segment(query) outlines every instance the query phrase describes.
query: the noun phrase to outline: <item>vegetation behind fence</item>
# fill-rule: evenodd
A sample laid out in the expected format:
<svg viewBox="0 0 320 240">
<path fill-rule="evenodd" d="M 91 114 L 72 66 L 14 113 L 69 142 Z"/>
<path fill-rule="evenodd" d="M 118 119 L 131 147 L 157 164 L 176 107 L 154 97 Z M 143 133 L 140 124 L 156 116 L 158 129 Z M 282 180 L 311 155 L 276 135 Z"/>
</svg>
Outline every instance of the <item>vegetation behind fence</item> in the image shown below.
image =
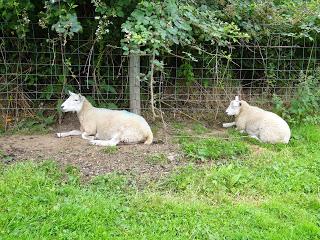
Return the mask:
<svg viewBox="0 0 320 240">
<path fill-rule="evenodd" d="M 198 118 L 209 114 L 214 118 L 224 109 L 227 103 L 235 94 L 239 94 L 248 101 L 266 105 L 274 104 L 279 112 L 289 118 L 293 113 L 303 120 L 307 113 L 316 114 L 315 106 L 319 104 L 319 64 L 320 52 L 318 42 L 320 29 L 319 6 L 316 1 L 175 1 L 115 1 L 111 4 L 107 1 L 23 1 L 12 0 L 0 4 L 1 15 L 0 70 L 0 106 L 2 114 L 3 127 L 27 117 L 45 119 L 44 116 L 52 116 L 52 120 L 59 115 L 58 107 L 65 96 L 67 90 L 84 93 L 96 106 L 112 108 L 129 109 L 130 92 L 129 87 L 129 54 L 139 55 L 140 61 L 139 72 L 135 78 L 140 79 L 140 98 L 143 111 L 152 109 L 155 114 L 170 112 L 189 115 Z"/>
</svg>

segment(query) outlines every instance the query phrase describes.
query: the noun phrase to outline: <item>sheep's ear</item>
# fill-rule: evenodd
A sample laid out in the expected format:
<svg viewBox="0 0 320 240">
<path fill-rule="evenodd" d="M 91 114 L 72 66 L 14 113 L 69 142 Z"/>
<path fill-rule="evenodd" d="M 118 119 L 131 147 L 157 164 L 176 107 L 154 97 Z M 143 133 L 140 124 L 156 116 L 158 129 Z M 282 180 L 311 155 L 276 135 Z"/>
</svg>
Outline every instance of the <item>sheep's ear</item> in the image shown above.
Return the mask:
<svg viewBox="0 0 320 240">
<path fill-rule="evenodd" d="M 236 96 L 235 99 L 235 101 L 239 101 L 239 96 Z"/>
<path fill-rule="evenodd" d="M 84 100 L 85 97 L 83 96 L 79 93 L 78 96 L 80 101 L 81 99 L 81 101 Z"/>
<path fill-rule="evenodd" d="M 69 90 L 68 93 L 70 96 L 76 94 L 74 93 Z"/>
</svg>

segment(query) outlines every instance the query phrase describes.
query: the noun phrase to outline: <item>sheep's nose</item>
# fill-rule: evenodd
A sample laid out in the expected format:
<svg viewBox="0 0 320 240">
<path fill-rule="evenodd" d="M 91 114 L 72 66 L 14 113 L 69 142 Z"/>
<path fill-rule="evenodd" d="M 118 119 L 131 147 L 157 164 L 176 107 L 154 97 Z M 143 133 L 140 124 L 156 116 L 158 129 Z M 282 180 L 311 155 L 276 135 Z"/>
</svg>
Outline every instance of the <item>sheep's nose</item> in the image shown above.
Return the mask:
<svg viewBox="0 0 320 240">
<path fill-rule="evenodd" d="M 65 106 L 61 105 L 61 109 L 64 109 L 64 107 Z"/>
</svg>

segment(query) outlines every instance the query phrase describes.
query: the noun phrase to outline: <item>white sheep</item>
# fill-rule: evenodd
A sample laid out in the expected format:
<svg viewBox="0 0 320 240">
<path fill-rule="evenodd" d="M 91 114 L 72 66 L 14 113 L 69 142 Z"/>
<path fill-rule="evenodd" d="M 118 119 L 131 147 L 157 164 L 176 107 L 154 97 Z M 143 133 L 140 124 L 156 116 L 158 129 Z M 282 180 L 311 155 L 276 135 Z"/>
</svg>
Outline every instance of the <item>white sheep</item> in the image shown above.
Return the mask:
<svg viewBox="0 0 320 240">
<path fill-rule="evenodd" d="M 266 143 L 288 143 L 291 135 L 290 129 L 286 121 L 276 114 L 262 109 L 258 107 L 251 106 L 245 101 L 240 101 L 238 96 L 236 96 L 234 101 L 233 99 L 230 104 L 226 111 L 229 116 L 236 116 L 235 122 L 228 123 L 224 123 L 223 126 L 224 128 L 231 127 L 235 125 L 237 129 L 248 134 L 252 137 Z"/>
<path fill-rule="evenodd" d="M 136 114 L 123 110 L 112 110 L 93 107 L 89 101 L 82 95 L 73 93 L 69 91 L 69 97 L 61 106 L 61 110 L 64 112 L 76 112 L 80 123 L 80 130 L 75 130 L 67 132 L 57 133 L 57 137 L 61 137 L 81 135 L 83 139 L 90 140 L 90 143 L 94 145 L 105 146 L 116 146 L 119 142 L 128 143 L 133 143 L 144 142 L 144 144 L 151 144 L 153 140 L 153 134 L 150 127 L 144 118 Z"/>
</svg>

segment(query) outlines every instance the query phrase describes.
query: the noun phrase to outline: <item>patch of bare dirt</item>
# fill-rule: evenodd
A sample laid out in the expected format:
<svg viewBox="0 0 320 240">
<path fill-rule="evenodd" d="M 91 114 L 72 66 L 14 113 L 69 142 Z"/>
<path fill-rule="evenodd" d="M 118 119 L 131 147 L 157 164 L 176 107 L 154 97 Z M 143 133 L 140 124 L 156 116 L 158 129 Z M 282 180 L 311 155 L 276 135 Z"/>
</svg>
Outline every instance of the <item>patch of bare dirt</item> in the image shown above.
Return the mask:
<svg viewBox="0 0 320 240">
<path fill-rule="evenodd" d="M 57 161 L 62 166 L 72 165 L 78 167 L 85 178 L 90 178 L 97 175 L 113 172 L 129 173 L 140 177 L 157 178 L 171 171 L 175 167 L 184 163 L 180 161 L 180 155 L 177 144 L 167 143 L 147 145 L 142 144 L 132 145 L 120 145 L 115 153 L 107 153 L 104 150 L 105 147 L 90 145 L 87 140 L 84 140 L 77 136 L 73 137 L 57 138 L 54 133 L 43 135 L 20 135 L 4 136 L 0 138 L 0 149 L 2 149 L 4 155 L 9 156 L 8 163 L 12 162 L 28 160 L 42 161 L 47 159 L 51 159 Z M 151 163 L 147 159 L 157 154 L 163 154 L 168 160 L 164 163 Z"/>
<path fill-rule="evenodd" d="M 251 147 L 253 154 L 258 155 L 262 154 L 265 150 L 265 149 L 259 146 L 255 145 L 251 145 L 250 147 Z"/>
<path fill-rule="evenodd" d="M 79 124 L 78 120 L 74 114 L 66 114 L 63 119 L 62 124 L 58 124 L 51 129 L 54 133 L 42 135 L 7 135 L 0 137 L 0 149 L 6 157 L 1 160 L 8 164 L 20 161 L 32 160 L 36 161 L 53 160 L 63 167 L 70 165 L 79 168 L 84 179 L 89 179 L 96 175 L 100 175 L 112 172 L 118 172 L 133 175 L 138 180 L 156 179 L 170 172 L 178 166 L 187 164 L 186 160 L 183 160 L 182 154 L 177 143 L 177 139 L 174 133 L 175 131 L 169 126 L 164 130 L 162 124 L 153 123 L 153 129 L 155 138 L 160 143 L 149 145 L 140 144 L 132 145 L 118 145 L 116 153 L 107 153 L 104 147 L 90 145 L 88 141 L 83 139 L 79 136 L 60 138 L 55 137 L 55 132 L 69 131 L 75 129 L 79 129 Z M 207 137 L 218 136 L 224 136 L 226 132 L 216 129 L 211 133 L 203 135 Z M 154 156 L 161 158 L 159 162 L 149 160 Z M 188 125 L 184 120 L 183 125 Z M 164 162 L 162 157 L 166 157 Z"/>
</svg>

